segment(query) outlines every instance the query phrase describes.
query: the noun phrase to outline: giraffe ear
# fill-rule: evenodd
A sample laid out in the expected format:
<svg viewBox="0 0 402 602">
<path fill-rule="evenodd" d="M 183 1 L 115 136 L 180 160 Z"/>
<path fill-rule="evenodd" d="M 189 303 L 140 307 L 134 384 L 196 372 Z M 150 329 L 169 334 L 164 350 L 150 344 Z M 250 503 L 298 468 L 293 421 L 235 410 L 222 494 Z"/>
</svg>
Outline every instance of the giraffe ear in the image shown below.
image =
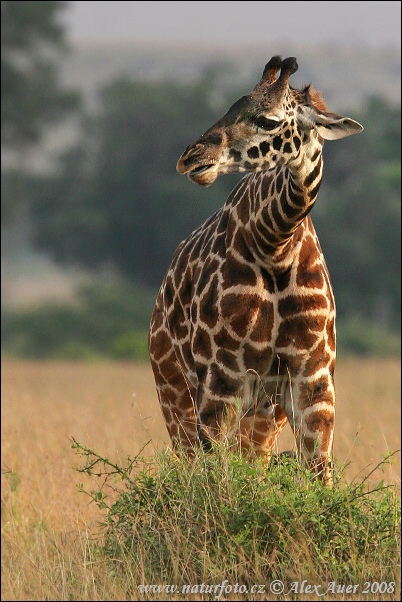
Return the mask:
<svg viewBox="0 0 402 602">
<path fill-rule="evenodd" d="M 318 113 L 318 116 L 315 127 L 318 132 L 324 139 L 331 140 L 341 139 L 360 132 L 363 130 L 363 126 L 351 118 L 345 117 L 330 113 Z"/>
<path fill-rule="evenodd" d="M 333 113 L 319 111 L 310 107 L 304 107 L 303 111 L 299 112 L 298 117 L 298 123 L 302 129 L 315 129 L 325 140 L 334 140 L 341 139 L 360 132 L 363 130 L 363 126 L 351 118 L 341 116 L 337 114 Z"/>
</svg>

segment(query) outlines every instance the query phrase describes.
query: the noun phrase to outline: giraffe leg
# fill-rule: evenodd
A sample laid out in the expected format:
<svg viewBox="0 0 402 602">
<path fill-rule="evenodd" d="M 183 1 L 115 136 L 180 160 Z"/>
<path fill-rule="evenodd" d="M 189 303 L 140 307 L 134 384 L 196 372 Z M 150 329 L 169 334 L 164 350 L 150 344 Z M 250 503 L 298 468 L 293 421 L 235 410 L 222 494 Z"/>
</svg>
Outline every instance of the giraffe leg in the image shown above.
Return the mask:
<svg viewBox="0 0 402 602">
<path fill-rule="evenodd" d="M 181 448 L 191 453 L 195 446 L 199 445 L 194 405 L 195 390 L 186 379 L 178 362 L 171 338 L 164 321 L 164 315 L 158 302 L 152 317 L 149 341 L 149 348 L 151 364 L 153 371 L 159 400 L 168 432 L 172 441 L 173 449 Z"/>
<path fill-rule="evenodd" d="M 209 449 L 212 442 L 220 441 L 225 438 L 231 438 L 236 419 L 235 400 L 228 399 L 226 400 L 217 400 L 215 396 L 206 390 L 206 388 L 200 383 L 197 388 L 196 399 L 197 425 L 198 436 L 205 449 Z"/>
<path fill-rule="evenodd" d="M 268 461 L 272 455 L 277 437 L 280 432 L 287 423 L 287 418 L 285 412 L 277 405 L 271 405 L 266 409 L 259 410 L 251 416 L 247 415 L 242 418 L 239 423 L 239 437 L 241 449 L 246 450 L 251 450 L 254 455 L 264 455 Z"/>
<path fill-rule="evenodd" d="M 230 441 L 231 445 L 238 448 L 243 452 L 248 452 L 252 456 L 262 455 L 270 459 L 278 435 L 287 422 L 286 413 L 277 405 L 261 406 L 255 411 L 251 410 L 242 416 L 241 399 L 233 397 L 224 401 L 217 401 L 213 399 L 214 395 L 207 395 L 204 388 L 200 385 L 197 390 L 198 426 L 198 431 L 204 447 L 208 448 L 211 441 L 218 441 L 224 438 Z"/>
<path fill-rule="evenodd" d="M 304 380 L 289 386 L 286 404 L 286 413 L 293 430 L 296 440 L 297 448 L 306 464 L 326 485 L 331 486 L 332 482 L 331 467 L 331 460 L 335 412 L 335 396 L 332 376 L 329 371 L 326 375 L 322 373 L 315 381 Z"/>
<path fill-rule="evenodd" d="M 197 428 L 193 400 L 190 393 L 187 388 L 180 391 L 177 390 L 173 393 L 169 387 L 163 385 L 157 388 L 160 403 L 169 435 L 172 442 L 173 449 L 176 451 L 182 449 L 191 455 L 199 444 L 199 438 L 197 432 Z"/>
</svg>

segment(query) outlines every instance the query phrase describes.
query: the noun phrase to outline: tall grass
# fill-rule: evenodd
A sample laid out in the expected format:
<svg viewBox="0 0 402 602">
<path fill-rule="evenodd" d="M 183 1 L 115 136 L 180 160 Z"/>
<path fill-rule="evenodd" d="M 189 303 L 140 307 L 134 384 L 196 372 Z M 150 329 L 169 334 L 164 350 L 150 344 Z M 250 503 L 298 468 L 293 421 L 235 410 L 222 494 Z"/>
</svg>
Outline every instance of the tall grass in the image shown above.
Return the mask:
<svg viewBox="0 0 402 602">
<path fill-rule="evenodd" d="M 157 566 L 152 564 L 155 581 L 148 580 L 144 565 L 129 552 L 122 535 L 117 539 L 117 531 L 110 530 L 107 538 L 109 508 L 128 490 L 119 471 L 123 466 L 131 479 L 145 471 L 159 475 L 159 490 L 170 482 L 168 463 L 174 460 L 159 453 L 170 444 L 157 398 L 151 368 L 144 364 L 109 362 L 43 362 L 2 360 L 2 480 L 1 497 L 2 519 L 2 600 L 121 600 L 164 597 L 158 590 L 165 582 L 166 574 L 157 575 Z M 337 469 L 340 487 L 346 489 L 365 481 L 366 492 L 375 489 L 378 481 L 400 488 L 400 457 L 394 455 L 395 463 L 383 463 L 372 475 L 368 475 L 388 452 L 400 448 L 400 359 L 349 359 L 340 360 L 337 369 L 337 412 L 335 432 L 335 455 L 344 469 Z M 168 507 L 177 508 L 165 517 L 165 523 L 176 536 L 175 545 L 185 544 L 186 529 L 180 533 L 171 521 L 183 511 L 186 496 L 197 498 L 201 522 L 191 522 L 194 538 L 202 536 L 201 525 L 205 532 L 203 542 L 207 546 L 208 526 L 216 520 L 222 525 L 221 515 L 216 511 L 219 489 L 224 492 L 225 462 L 205 491 L 208 474 L 199 473 L 213 458 L 205 457 L 194 461 L 192 466 L 175 461 L 176 469 L 183 468 L 181 497 L 171 498 Z M 82 462 L 71 448 L 71 436 L 110 460 L 119 470 L 104 483 L 105 478 L 82 474 L 72 469 Z M 383 593 L 386 567 L 392 571 L 399 562 L 398 553 L 391 559 L 380 556 L 386 543 L 378 542 L 379 559 L 373 589 L 363 599 L 391 599 L 393 594 Z M 231 518 L 232 531 L 226 546 L 234 551 L 231 574 L 250 574 L 250 552 L 244 542 L 234 547 L 234 522 Z M 254 553 L 255 575 L 268 576 L 269 566 L 281 574 L 277 548 L 268 559 L 257 546 Z M 314 543 L 294 537 L 294 575 L 298 575 L 298 559 L 304 555 L 304 565 L 309 566 Z M 195 552 L 186 564 L 182 559 L 173 560 L 187 579 L 202 562 L 195 541 L 187 546 Z M 259 475 L 263 466 L 242 464 L 247 458 L 239 458 L 239 479 Z M 278 452 L 295 446 L 290 427 L 285 427 L 278 440 Z M 383 503 L 392 518 L 395 488 L 372 494 L 379 501 L 384 493 Z M 266 591 L 247 594 L 251 600 L 281 599 L 266 589 L 273 581 L 260 581 Z M 326 600 L 362 598 L 361 588 L 352 596 L 346 591 L 319 597 Z M 202 519 L 202 507 L 198 493 L 204 482 L 205 498 L 214 510 Z M 292 500 L 278 482 L 273 488 L 290 512 Z M 238 508 L 254 507 L 254 488 L 245 483 L 244 494 L 251 494 Z M 216 561 L 217 585 L 225 581 L 225 565 Z M 80 493 L 79 482 L 88 490 L 97 492 L 97 501 Z M 127 455 L 135 457 L 149 439 L 129 474 Z M 155 587 L 155 592 L 134 590 L 135 583 Z M 199 598 L 200 593 L 177 593 L 177 599 Z M 364 552 L 359 561 L 372 567 L 372 557 Z M 318 599 L 317 594 L 294 593 L 300 600 L 305 596 Z M 118 544 L 112 559 L 106 548 L 112 550 L 113 541 Z M 222 591 L 219 599 L 230 599 L 233 594 Z M 241 545 L 248 555 L 239 560 Z M 149 468 L 146 459 L 150 455 L 154 459 Z M 166 467 L 164 481 L 159 464 Z M 213 564 L 206 554 L 205 567 Z M 271 466 L 268 473 L 275 475 L 276 467 Z M 247 524 L 238 531 L 244 537 Z M 138 550 L 146 547 L 138 538 Z M 285 537 L 284 523 L 278 533 Z M 239 499 L 245 499 L 238 485 Z M 130 523 L 121 521 L 122 530 Z M 189 584 L 201 587 L 202 581 Z M 292 574 L 290 560 L 286 568 Z M 230 532 L 228 526 L 219 533 Z M 270 510 L 262 505 L 261 512 Z"/>
<path fill-rule="evenodd" d="M 305 469 L 296 458 L 283 456 L 268 466 L 260 460 L 250 460 L 223 443 L 214 446 L 212 454 L 199 450 L 191 460 L 183 453 L 162 452 L 150 458 L 129 458 L 125 466 L 119 466 L 73 440 L 73 447 L 86 461 L 79 471 L 101 478 L 101 484 L 87 493 L 103 513 L 103 537 L 95 549 L 130 600 L 177 599 L 178 593 L 197 594 L 196 600 L 217 599 L 215 585 L 225 581 L 228 599 L 302 599 L 298 590 L 304 580 L 325 592 L 331 583 L 355 586 L 356 599 L 361 599 L 363 583 L 377 583 L 375 587 L 385 598 L 365 595 L 365 599 L 398 599 L 400 548 L 399 544 L 400 518 L 399 500 L 394 486 L 387 486 L 381 481 L 373 486 L 368 485 L 368 477 L 347 484 L 342 468 L 335 469 L 334 488 L 326 488 Z M 272 583 L 281 583 L 287 595 L 264 598 L 250 596 L 257 584 L 267 596 Z M 339 591 L 337 599 L 352 599 L 343 595 Z"/>
</svg>

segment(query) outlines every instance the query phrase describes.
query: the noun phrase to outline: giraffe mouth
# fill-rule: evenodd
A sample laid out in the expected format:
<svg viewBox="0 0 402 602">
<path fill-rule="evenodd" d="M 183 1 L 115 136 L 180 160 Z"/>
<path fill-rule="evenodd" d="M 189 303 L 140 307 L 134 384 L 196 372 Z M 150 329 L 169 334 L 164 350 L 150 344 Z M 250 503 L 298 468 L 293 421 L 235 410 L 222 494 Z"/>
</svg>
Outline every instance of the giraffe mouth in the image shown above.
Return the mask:
<svg viewBox="0 0 402 602">
<path fill-rule="evenodd" d="M 189 175 L 190 177 L 195 175 L 199 175 L 205 172 L 215 165 L 212 163 L 210 164 L 201 165 L 191 170 L 191 171 Z"/>
<path fill-rule="evenodd" d="M 213 163 L 206 164 L 200 165 L 190 171 L 188 174 L 189 179 L 198 184 L 202 186 L 207 186 L 214 182 L 217 176 L 217 173 L 210 170 L 216 165 Z"/>
</svg>

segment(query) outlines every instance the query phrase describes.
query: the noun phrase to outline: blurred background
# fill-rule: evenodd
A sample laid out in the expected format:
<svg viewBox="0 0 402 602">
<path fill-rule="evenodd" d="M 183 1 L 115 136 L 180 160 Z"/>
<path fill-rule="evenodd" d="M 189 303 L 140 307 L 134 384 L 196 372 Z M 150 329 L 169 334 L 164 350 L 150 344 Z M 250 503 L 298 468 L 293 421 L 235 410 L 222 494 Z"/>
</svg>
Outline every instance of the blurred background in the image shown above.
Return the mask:
<svg viewBox="0 0 402 602">
<path fill-rule="evenodd" d="M 147 331 L 157 291 L 177 245 L 222 204 L 241 175 L 222 176 L 210 189 L 201 189 L 176 173 L 175 163 L 186 146 L 214 123 L 240 95 L 247 94 L 259 79 L 266 63 L 273 54 L 298 57 L 299 70 L 291 79 L 295 88 L 309 83 L 321 90 L 330 110 L 351 117 L 364 125 L 364 133 L 338 142 L 327 142 L 324 149 L 324 180 L 312 216 L 331 273 L 337 304 L 339 354 L 392 355 L 400 354 L 400 2 L 107 2 L 45 2 L 1 1 L 2 281 L 2 354 L 10 357 L 90 359 L 100 357 L 147 360 Z"/>
</svg>

